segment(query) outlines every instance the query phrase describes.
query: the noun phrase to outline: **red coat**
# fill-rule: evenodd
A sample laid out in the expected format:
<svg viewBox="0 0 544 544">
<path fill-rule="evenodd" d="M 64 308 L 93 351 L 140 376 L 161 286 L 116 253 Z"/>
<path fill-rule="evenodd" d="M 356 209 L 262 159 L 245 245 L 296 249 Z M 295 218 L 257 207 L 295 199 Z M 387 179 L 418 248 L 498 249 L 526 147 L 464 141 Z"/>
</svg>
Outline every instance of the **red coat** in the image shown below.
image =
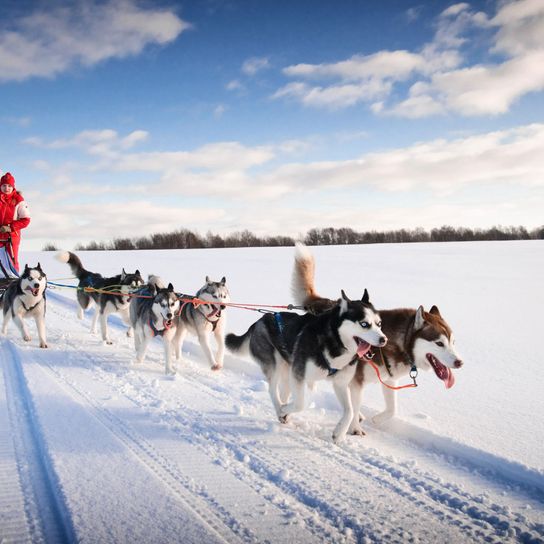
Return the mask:
<svg viewBox="0 0 544 544">
<path fill-rule="evenodd" d="M 11 247 L 8 246 L 8 251 L 13 259 L 16 269 L 19 270 L 18 253 L 21 238 L 20 234 L 20 230 L 28 226 L 30 222 L 30 214 L 26 203 L 21 194 L 15 190 L 9 195 L 0 192 L 0 226 L 9 225 L 11 229 L 11 233 L 0 233 L 0 246 L 6 245 L 6 243 L 11 237 Z"/>
</svg>

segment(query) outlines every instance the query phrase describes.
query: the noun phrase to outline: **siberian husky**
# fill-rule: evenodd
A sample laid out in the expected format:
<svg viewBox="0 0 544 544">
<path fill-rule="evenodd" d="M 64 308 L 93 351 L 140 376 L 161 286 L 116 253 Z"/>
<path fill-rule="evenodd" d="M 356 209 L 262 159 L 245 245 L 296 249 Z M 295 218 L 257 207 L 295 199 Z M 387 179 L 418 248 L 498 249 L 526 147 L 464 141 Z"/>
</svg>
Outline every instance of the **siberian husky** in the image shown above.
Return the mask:
<svg viewBox="0 0 544 544">
<path fill-rule="evenodd" d="M 160 278 L 150 275 L 148 284 L 137 292 L 130 305 L 130 320 L 133 328 L 137 363 L 142 363 L 150 340 L 156 336 L 162 337 L 165 354 L 165 374 L 174 374 L 175 370 L 172 366 L 172 343 L 176 330 L 176 323 L 175 316 L 179 312 L 180 302 L 171 283 L 165 288 Z"/>
<path fill-rule="evenodd" d="M 207 275 L 204 286 L 196 293 L 195 298 L 209 302 L 209 304 L 195 304 L 188 302 L 183 305 L 177 319 L 177 329 L 174 342 L 176 351 L 176 359 L 180 359 L 182 354 L 183 342 L 187 333 L 190 332 L 198 337 L 200 345 L 203 350 L 212 370 L 220 370 L 223 366 L 225 346 L 224 330 L 226 318 L 224 305 L 230 301 L 230 296 L 224 276 L 219 282 L 212 281 Z M 209 337 L 213 331 L 218 348 L 215 358 L 210 345 Z"/>
<path fill-rule="evenodd" d="M 387 346 L 379 350 L 370 350 L 357 365 L 354 378 L 350 385 L 352 400 L 355 411 L 349 432 L 353 434 L 364 434 L 361 428 L 358 410 L 361 404 L 362 389 L 365 384 L 379 381 L 375 372 L 365 360 L 373 358 L 374 363 L 380 367 L 384 381 L 394 387 L 399 379 L 409 376 L 411 369 L 433 370 L 437 377 L 444 382 L 446 388 L 451 388 L 456 381 L 451 369 L 460 368 L 463 364 L 456 350 L 453 333 L 435 305 L 427 313 L 421 305 L 418 309 L 402 309 L 378 310 L 382 320 L 382 329 L 388 340 Z M 304 306 L 307 311 L 313 314 L 320 314 L 324 308 L 337 307 L 338 301 L 322 298 L 316 292 L 314 285 L 314 258 L 307 248 L 301 244 L 297 244 L 292 282 L 292 293 L 296 303 Z M 384 411 L 376 415 L 372 420 L 378 424 L 384 422 L 397 414 L 397 402 L 396 391 L 382 384 L 382 389 L 386 406 Z"/>
<path fill-rule="evenodd" d="M 333 433 L 333 440 L 337 443 L 343 440 L 353 417 L 353 407 L 349 390 L 349 385 L 355 374 L 357 360 L 374 346 L 384 346 L 388 340 L 381 330 L 381 318 L 369 300 L 366 289 L 362 301 L 350 301 L 342 290 L 341 302 L 320 315 L 301 315 L 289 312 L 267 314 L 251 326 L 243 336 L 229 334 L 226 338 L 227 347 L 234 352 L 245 350 L 258 362 L 269 384 L 269 392 L 280 423 L 285 423 L 291 413 L 303 410 L 305 401 L 305 385 L 312 387 L 316 381 L 326 379 L 332 382 L 334 390 L 343 408 L 343 414 Z M 289 392 L 292 397 L 288 403 Z"/>
<path fill-rule="evenodd" d="M 124 322 L 128 325 L 127 336 L 132 336 L 132 329 L 129 314 L 130 292 L 142 286 L 145 283 L 137 269 L 134 274 L 127 274 L 123 268 L 121 275 L 105 278 L 101 274 L 88 271 L 84 268 L 78 256 L 70 252 L 61 252 L 56 255 L 58 260 L 69 265 L 73 273 L 79 280 L 77 295 L 78 307 L 78 318 L 82 319 L 85 311 L 94 303 L 96 308 L 91 327 L 91 332 L 95 334 L 98 317 L 100 319 L 102 339 L 108 344 L 112 344 L 109 334 L 107 323 L 108 316 L 113 313 L 119 313 Z M 90 291 L 86 292 L 83 288 L 91 288 L 99 290 L 111 290 L 112 293 Z"/>
<path fill-rule="evenodd" d="M 31 268 L 26 265 L 22 275 L 18 279 L 14 280 L 9 284 L 0 301 L 3 311 L 3 322 L 2 333 L 6 334 L 10 318 L 14 321 L 21 333 L 23 339 L 27 342 L 31 340 L 24 322 L 24 318 L 34 318 L 36 325 L 41 348 L 47 348 L 45 325 L 46 301 L 45 291 L 47 286 L 47 279 L 39 264 L 35 267 Z"/>
</svg>

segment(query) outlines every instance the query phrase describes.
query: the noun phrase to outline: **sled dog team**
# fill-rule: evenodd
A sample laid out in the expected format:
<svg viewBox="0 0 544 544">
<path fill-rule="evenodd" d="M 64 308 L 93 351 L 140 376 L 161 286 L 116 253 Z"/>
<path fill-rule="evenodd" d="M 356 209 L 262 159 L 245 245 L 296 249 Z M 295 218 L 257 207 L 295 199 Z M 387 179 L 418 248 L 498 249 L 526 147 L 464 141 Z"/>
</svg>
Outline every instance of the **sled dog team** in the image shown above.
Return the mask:
<svg viewBox="0 0 544 544">
<path fill-rule="evenodd" d="M 370 360 L 381 369 L 385 409 L 373 419 L 378 424 L 394 416 L 397 410 L 396 382 L 409 376 L 411 369 L 432 370 L 448 389 L 454 385 L 453 370 L 463 365 L 456 351 L 452 331 L 435 305 L 427 313 L 423 308 L 375 310 L 366 288 L 361 300 L 350 300 L 343 291 L 336 301 L 316 294 L 314 283 L 315 262 L 312 255 L 305 246 L 297 243 L 292 281 L 292 293 L 296 304 L 304 307 L 306 313 L 281 312 L 265 314 L 242 335 L 225 334 L 225 306 L 230 300 L 225 277 L 216 282 L 207 277 L 204 286 L 194 295 L 201 303 L 181 302 L 171 283 L 165 286 L 160 278 L 152 275 L 145 284 L 138 270 L 107 278 L 85 269 L 76 254 L 69 252 L 58 253 L 57 258 L 68 265 L 79 281 L 77 296 L 79 318 L 94 303 L 96 309 L 91 328 L 94 333 L 99 319 L 103 341 L 111 345 L 106 318 L 117 312 L 128 326 L 127 336 L 134 336 L 137 363 L 142 362 L 150 339 L 160 336 L 164 347 L 166 374 L 174 373 L 173 357 L 181 358 L 183 342 L 188 332 L 196 336 L 212 369 L 219 370 L 223 365 L 225 344 L 231 351 L 250 355 L 259 365 L 269 385 L 269 393 L 279 422 L 286 423 L 290 414 L 304 410 L 306 386 L 311 387 L 319 380 L 329 380 L 344 412 L 333 432 L 333 439 L 337 444 L 348 434 L 363 435 L 360 412 L 363 385 L 379 381 Z M 34 269 L 26 266 L 22 276 L 8 286 L 1 300 L 4 318 L 2 333 L 6 333 L 9 320 L 13 319 L 26 342 L 30 340 L 23 318 L 35 318 L 41 347 L 46 349 L 45 318 L 47 279 L 39 264 Z M 214 356 L 210 343 L 212 333 L 216 339 L 217 351 Z"/>
</svg>

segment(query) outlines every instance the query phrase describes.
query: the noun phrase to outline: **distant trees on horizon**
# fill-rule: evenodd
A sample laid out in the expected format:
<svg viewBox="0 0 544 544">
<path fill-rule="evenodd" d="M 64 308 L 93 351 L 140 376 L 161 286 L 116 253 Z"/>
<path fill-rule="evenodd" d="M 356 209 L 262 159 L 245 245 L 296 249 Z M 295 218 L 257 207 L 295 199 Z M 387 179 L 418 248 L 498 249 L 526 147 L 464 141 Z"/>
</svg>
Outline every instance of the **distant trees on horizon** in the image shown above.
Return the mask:
<svg viewBox="0 0 544 544">
<path fill-rule="evenodd" d="M 375 230 L 360 232 L 348 227 L 340 228 L 312 228 L 303 236 L 297 238 L 308 246 L 323 245 L 341 245 L 389 243 L 442 242 L 467 241 L 492 241 L 544 239 L 544 225 L 529 231 L 523 226 L 496 226 L 486 229 L 444 226 L 427 231 L 421 228 L 380 231 Z M 270 247 L 291 246 L 295 245 L 296 238 L 281 235 L 260 237 L 247 230 L 231 233 L 223 236 L 212 232 L 201 235 L 185 228 L 181 228 L 173 232 L 152 234 L 146 237 L 132 238 L 116 238 L 108 242 L 91 242 L 87 244 L 78 244 L 75 249 L 79 251 L 90 250 L 125 250 L 170 249 L 224 248 L 251 247 Z M 53 251 L 57 249 L 53 243 L 47 243 L 43 251 Z"/>
</svg>

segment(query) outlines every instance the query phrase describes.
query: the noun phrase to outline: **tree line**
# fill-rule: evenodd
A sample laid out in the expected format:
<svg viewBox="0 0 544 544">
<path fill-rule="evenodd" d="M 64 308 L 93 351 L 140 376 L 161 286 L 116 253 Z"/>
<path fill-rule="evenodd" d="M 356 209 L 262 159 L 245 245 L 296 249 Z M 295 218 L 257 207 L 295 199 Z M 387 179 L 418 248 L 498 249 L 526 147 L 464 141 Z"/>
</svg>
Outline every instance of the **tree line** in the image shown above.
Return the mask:
<svg viewBox="0 0 544 544">
<path fill-rule="evenodd" d="M 340 245 L 386 243 L 441 242 L 466 241 L 487 241 L 544 239 L 544 225 L 529 231 L 523 226 L 496 226 L 484 229 L 444 226 L 427 230 L 421 228 L 380 231 L 375 230 L 360 232 L 350 228 L 312 228 L 305 235 L 298 238 L 305 244 L 310 246 L 321 245 Z M 169 233 L 158 233 L 143 237 L 131 238 L 116 238 L 108 242 L 99 242 L 93 241 L 86 244 L 79 244 L 74 248 L 79 251 L 86 250 L 129 250 L 219 248 L 294 246 L 295 238 L 281 235 L 260 237 L 248 230 L 244 230 L 224 235 L 209 232 L 204 235 L 183 228 Z M 47 251 L 58 249 L 52 244 L 47 244 L 43 249 Z"/>
</svg>

